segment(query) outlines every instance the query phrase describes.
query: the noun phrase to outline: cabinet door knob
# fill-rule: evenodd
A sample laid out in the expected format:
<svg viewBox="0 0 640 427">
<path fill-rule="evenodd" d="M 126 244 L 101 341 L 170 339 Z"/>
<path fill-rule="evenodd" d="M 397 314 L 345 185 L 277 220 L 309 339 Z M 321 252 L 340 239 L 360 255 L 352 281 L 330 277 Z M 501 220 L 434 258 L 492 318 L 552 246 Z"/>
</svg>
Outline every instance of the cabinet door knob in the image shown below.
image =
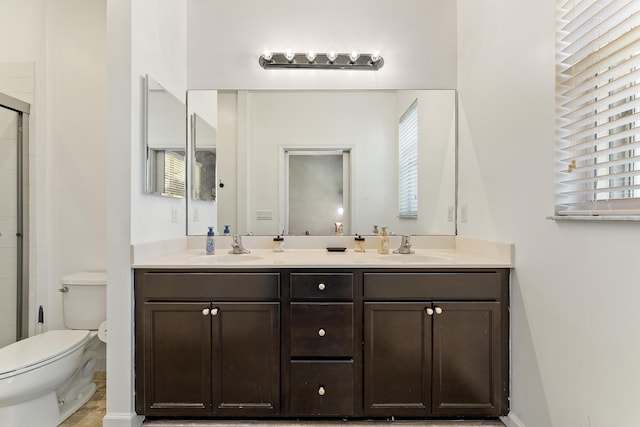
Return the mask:
<svg viewBox="0 0 640 427">
<path fill-rule="evenodd" d="M 325 330 L 321 328 L 320 330 L 319 328 L 318 334 L 320 337 L 324 337 L 326 335 L 326 331 Z"/>
<path fill-rule="evenodd" d="M 318 286 L 318 288 L 321 292 L 322 291 L 326 289 L 326 285 L 324 283 L 320 283 Z"/>
<path fill-rule="evenodd" d="M 211 309 L 211 314 L 212 316 L 216 316 L 218 313 L 219 309 L 218 308 L 215 308 Z"/>
<path fill-rule="evenodd" d="M 435 307 L 435 313 L 439 315 L 442 314 L 443 311 L 441 307 Z"/>
<path fill-rule="evenodd" d="M 318 394 L 321 396 L 324 396 L 326 393 L 326 391 L 324 387 L 322 386 L 320 386 L 318 390 Z"/>
<path fill-rule="evenodd" d="M 425 310 L 427 314 L 427 315 L 432 316 L 434 314 L 434 310 L 431 308 L 429 307 L 425 309 Z"/>
<path fill-rule="evenodd" d="M 202 310 L 202 314 L 205 316 L 209 315 L 210 311 L 209 308 L 206 308 Z"/>
</svg>

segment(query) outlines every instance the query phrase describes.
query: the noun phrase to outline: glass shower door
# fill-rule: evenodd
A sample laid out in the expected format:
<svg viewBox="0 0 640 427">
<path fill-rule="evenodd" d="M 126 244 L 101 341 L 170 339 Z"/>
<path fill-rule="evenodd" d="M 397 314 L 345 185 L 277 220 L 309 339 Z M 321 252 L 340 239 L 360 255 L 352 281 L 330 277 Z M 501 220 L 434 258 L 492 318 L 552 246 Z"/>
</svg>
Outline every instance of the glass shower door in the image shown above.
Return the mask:
<svg viewBox="0 0 640 427">
<path fill-rule="evenodd" d="M 29 151 L 28 146 L 30 105 L 16 98 L 0 93 L 0 348 L 28 336 L 28 317 L 29 303 L 28 299 L 29 275 L 29 229 L 28 225 L 29 211 Z"/>
<path fill-rule="evenodd" d="M 17 264 L 18 248 L 17 226 L 18 220 L 18 113 L 0 106 L 0 348 L 16 341 L 18 300 L 18 268 Z"/>
</svg>

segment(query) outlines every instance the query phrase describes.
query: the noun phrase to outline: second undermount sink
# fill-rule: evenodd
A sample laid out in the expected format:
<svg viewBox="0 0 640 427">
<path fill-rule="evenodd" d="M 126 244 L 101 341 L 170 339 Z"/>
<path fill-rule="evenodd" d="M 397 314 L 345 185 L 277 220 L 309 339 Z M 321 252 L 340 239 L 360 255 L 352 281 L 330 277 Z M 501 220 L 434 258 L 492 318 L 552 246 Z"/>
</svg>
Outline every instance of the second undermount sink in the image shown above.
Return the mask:
<svg viewBox="0 0 640 427">
<path fill-rule="evenodd" d="M 381 255 L 377 258 L 382 262 L 397 263 L 417 264 L 424 263 L 435 263 L 450 262 L 452 259 L 452 257 L 446 255 L 436 254 L 417 254 L 397 254 Z"/>
</svg>

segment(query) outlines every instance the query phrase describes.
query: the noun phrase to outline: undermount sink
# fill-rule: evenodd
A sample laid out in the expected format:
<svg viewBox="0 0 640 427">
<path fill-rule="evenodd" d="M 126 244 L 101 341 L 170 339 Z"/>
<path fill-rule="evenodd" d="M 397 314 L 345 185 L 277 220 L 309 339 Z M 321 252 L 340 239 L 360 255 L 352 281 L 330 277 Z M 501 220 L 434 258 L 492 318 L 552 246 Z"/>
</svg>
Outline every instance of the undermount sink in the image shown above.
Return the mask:
<svg viewBox="0 0 640 427">
<path fill-rule="evenodd" d="M 263 258 L 255 255 L 247 254 L 223 254 L 219 255 L 213 254 L 215 255 L 202 255 L 194 256 L 190 259 L 195 263 L 209 262 L 212 263 L 238 263 L 254 261 L 260 260 Z"/>
</svg>

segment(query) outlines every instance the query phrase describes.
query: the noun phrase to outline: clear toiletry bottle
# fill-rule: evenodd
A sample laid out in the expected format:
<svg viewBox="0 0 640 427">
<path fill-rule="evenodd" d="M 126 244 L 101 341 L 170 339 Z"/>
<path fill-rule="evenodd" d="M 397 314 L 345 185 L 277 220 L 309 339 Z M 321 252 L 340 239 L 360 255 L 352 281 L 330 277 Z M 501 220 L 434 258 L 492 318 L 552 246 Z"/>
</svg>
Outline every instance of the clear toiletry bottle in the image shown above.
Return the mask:
<svg viewBox="0 0 640 427">
<path fill-rule="evenodd" d="M 357 235 L 354 240 L 354 251 L 357 252 L 364 252 L 366 251 L 365 244 L 365 239 L 361 235 Z"/>
<path fill-rule="evenodd" d="M 377 235 L 379 234 L 378 225 L 373 225 L 373 227 L 372 234 Z"/>
<path fill-rule="evenodd" d="M 387 231 L 387 227 L 382 226 L 381 229 L 380 234 L 378 240 L 378 253 L 381 254 L 389 254 L 389 239 Z"/>
<path fill-rule="evenodd" d="M 208 230 L 206 244 L 206 254 L 209 255 L 213 255 L 215 252 L 215 247 L 214 232 L 213 227 L 208 227 Z"/>
<path fill-rule="evenodd" d="M 272 249 L 273 247 L 273 252 L 283 252 L 284 250 L 284 239 L 282 236 L 278 235 L 277 237 L 273 238 L 273 244 Z"/>
</svg>

